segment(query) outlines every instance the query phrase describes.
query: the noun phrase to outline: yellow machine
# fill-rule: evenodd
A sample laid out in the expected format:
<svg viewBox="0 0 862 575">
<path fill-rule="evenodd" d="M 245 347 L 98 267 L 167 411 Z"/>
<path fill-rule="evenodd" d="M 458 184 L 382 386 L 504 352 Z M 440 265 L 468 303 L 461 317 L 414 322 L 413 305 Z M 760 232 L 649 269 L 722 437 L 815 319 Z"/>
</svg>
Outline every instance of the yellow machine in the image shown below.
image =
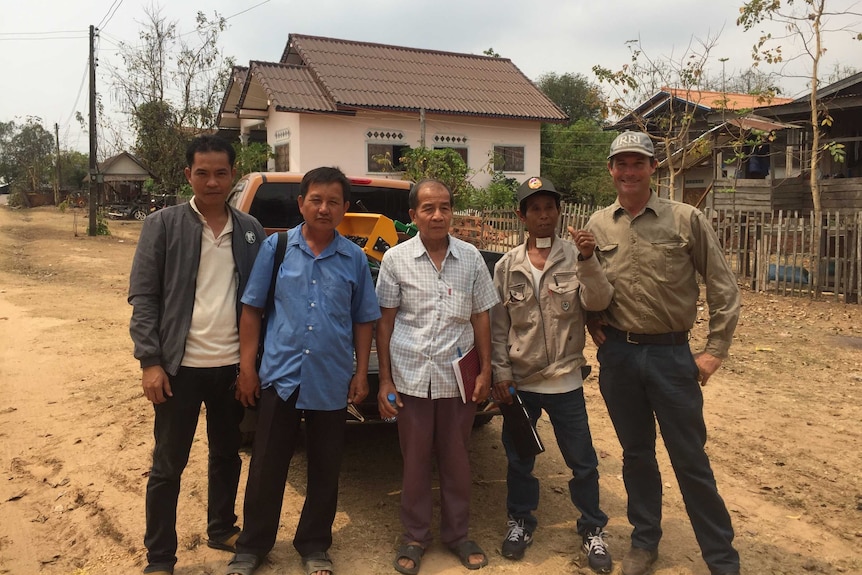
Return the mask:
<svg viewBox="0 0 862 575">
<path fill-rule="evenodd" d="M 337 228 L 338 232 L 361 247 L 367 256 L 380 263 L 386 250 L 398 243 L 398 234 L 393 220 L 380 214 L 348 212 Z"/>
</svg>

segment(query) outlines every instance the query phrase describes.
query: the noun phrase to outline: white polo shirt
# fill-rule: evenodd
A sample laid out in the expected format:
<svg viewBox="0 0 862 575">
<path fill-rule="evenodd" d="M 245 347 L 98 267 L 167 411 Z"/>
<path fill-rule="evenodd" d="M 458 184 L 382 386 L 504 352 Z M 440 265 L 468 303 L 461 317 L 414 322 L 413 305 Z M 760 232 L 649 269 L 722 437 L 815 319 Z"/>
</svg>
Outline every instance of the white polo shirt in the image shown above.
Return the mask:
<svg viewBox="0 0 862 575">
<path fill-rule="evenodd" d="M 236 313 L 236 304 L 238 281 L 232 249 L 232 218 L 228 217 L 227 223 L 217 238 L 191 198 L 189 203 L 202 222 L 201 252 L 196 282 L 195 297 L 191 323 L 181 366 L 201 368 L 226 366 L 239 363 L 239 337 Z"/>
</svg>

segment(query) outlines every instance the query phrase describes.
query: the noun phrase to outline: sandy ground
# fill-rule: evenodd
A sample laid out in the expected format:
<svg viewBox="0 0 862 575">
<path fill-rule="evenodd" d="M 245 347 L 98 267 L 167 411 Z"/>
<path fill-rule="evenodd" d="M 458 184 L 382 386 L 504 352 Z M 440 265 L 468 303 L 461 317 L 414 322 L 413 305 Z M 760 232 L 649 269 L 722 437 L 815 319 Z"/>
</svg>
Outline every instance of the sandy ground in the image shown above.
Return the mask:
<svg viewBox="0 0 862 575">
<path fill-rule="evenodd" d="M 152 446 L 152 408 L 142 395 L 128 331 L 127 277 L 141 224 L 111 221 L 111 237 L 86 237 L 86 215 L 47 208 L 13 211 L 3 206 L 0 213 L 0 574 L 131 575 L 143 568 L 144 493 Z M 733 518 L 744 574 L 755 575 L 822 573 L 862 574 L 862 306 L 777 297 L 745 291 L 742 317 L 730 358 L 705 389 L 706 416 L 710 431 L 708 448 L 720 489 Z M 588 573 L 574 534 L 576 516 L 567 494 L 567 477 L 548 422 L 538 428 L 549 448 L 536 462 L 542 488 L 535 542 L 522 562 L 511 563 L 498 555 L 505 524 L 505 459 L 499 439 L 499 419 L 474 433 L 472 451 L 474 481 L 472 535 L 490 554 L 490 564 L 482 573 Z M 398 508 L 401 461 L 393 427 L 351 427 L 332 553 L 338 574 L 394 573 L 390 562 L 399 531 Z M 179 575 L 221 574 L 230 555 L 205 547 L 206 453 L 203 423 L 184 478 L 179 507 Z M 629 545 L 619 448 L 593 376 L 585 388 L 600 466 L 603 505 L 608 514 L 611 551 L 619 561 Z M 707 575 L 664 450 L 658 449 L 665 480 L 664 535 L 656 575 Z M 294 458 L 286 492 L 278 543 L 259 573 L 263 575 L 303 573 L 290 542 L 304 495 L 304 458 L 301 452 Z M 435 545 L 423 561 L 423 575 L 465 573 L 452 555 Z M 706 327 L 702 320 L 695 328 L 694 346 L 701 346 Z M 243 453 L 245 474 L 249 454 Z"/>
</svg>

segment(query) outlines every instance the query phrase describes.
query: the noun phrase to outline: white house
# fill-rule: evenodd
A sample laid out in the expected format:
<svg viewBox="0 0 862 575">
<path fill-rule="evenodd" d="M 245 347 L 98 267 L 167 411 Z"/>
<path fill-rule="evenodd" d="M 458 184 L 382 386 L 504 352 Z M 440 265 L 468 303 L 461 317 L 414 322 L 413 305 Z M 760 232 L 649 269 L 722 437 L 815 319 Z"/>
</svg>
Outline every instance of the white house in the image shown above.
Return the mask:
<svg viewBox="0 0 862 575">
<path fill-rule="evenodd" d="M 395 165 L 406 147 L 451 148 L 459 152 L 474 172 L 473 184 L 482 187 L 490 181 L 492 168 L 518 180 L 540 172 L 540 127 L 543 122 L 566 122 L 569 118 L 508 59 L 401 47 L 303 35 L 291 34 L 279 63 L 251 61 L 248 67 L 236 67 L 219 111 L 219 128 L 238 130 L 244 142 L 252 131 L 264 130 L 276 157 L 269 164 L 269 170 L 301 172 L 323 165 L 336 165 L 350 176 L 400 177 L 374 158 L 389 156 Z"/>
</svg>

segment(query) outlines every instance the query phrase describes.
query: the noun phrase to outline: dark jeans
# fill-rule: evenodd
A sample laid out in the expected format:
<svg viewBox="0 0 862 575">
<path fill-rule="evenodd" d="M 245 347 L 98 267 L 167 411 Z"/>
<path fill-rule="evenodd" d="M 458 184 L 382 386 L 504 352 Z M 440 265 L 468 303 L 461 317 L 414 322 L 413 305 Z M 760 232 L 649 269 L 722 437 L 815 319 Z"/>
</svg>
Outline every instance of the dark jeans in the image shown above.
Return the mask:
<svg viewBox="0 0 862 575">
<path fill-rule="evenodd" d="M 662 496 L 662 482 L 655 454 L 657 421 L 684 500 L 685 506 L 706 564 L 715 572 L 732 572 L 739 569 L 739 555 L 732 545 L 734 534 L 729 514 L 718 492 L 708 457 L 705 452 L 706 430 L 703 415 L 703 396 L 697 377 L 698 370 L 688 345 L 639 345 L 608 339 L 600 346 L 597 356 L 600 363 L 600 387 L 623 451 L 623 476 L 628 496 L 628 519 L 634 528 L 631 537 L 633 547 L 656 549 L 661 538 Z"/>
<path fill-rule="evenodd" d="M 306 497 L 293 542 L 295 548 L 302 557 L 314 552 L 327 551 L 332 543 L 332 528 L 337 506 L 339 478 L 345 438 L 346 408 L 333 411 L 299 410 L 296 406 L 299 390 L 295 391 L 287 401 L 281 399 L 272 386 L 261 391 L 258 407 L 258 419 L 246 490 L 243 515 L 243 530 L 237 543 L 237 554 L 252 554 L 262 558 L 269 553 L 276 541 L 287 475 L 298 437 L 300 422 L 304 414 L 307 458 L 307 484 Z"/>
<path fill-rule="evenodd" d="M 176 517 L 181 475 L 188 461 L 202 402 L 205 406 L 209 455 L 208 464 L 208 518 L 207 533 L 209 538 L 221 540 L 238 531 L 234 509 L 242 461 L 238 453 L 241 441 L 239 425 L 243 415 L 242 405 L 235 399 L 233 388 L 238 370 L 235 365 L 216 368 L 180 368 L 177 375 L 169 377 L 173 396 L 163 403 L 154 406 L 155 413 L 153 462 L 148 481 L 146 497 L 146 530 L 144 542 L 147 549 L 148 571 L 172 570 L 175 563 L 177 546 Z"/>
<path fill-rule="evenodd" d="M 577 522 L 577 530 L 581 535 L 596 528 L 602 528 L 608 523 L 608 516 L 600 509 L 598 461 L 592 442 L 584 397 L 583 387 L 570 392 L 561 394 L 545 394 L 522 391 L 518 392 L 529 414 L 534 428 L 543 408 L 549 415 L 561 453 L 567 465 L 572 471 L 572 477 L 569 481 L 569 489 L 572 502 L 581 514 Z M 519 459 L 504 421 L 502 439 L 508 460 L 507 481 L 507 510 L 510 517 L 523 520 L 527 529 L 532 532 L 536 529 L 538 521 L 532 513 L 537 509 L 539 501 L 539 481 L 532 474 L 536 458 Z"/>
</svg>

